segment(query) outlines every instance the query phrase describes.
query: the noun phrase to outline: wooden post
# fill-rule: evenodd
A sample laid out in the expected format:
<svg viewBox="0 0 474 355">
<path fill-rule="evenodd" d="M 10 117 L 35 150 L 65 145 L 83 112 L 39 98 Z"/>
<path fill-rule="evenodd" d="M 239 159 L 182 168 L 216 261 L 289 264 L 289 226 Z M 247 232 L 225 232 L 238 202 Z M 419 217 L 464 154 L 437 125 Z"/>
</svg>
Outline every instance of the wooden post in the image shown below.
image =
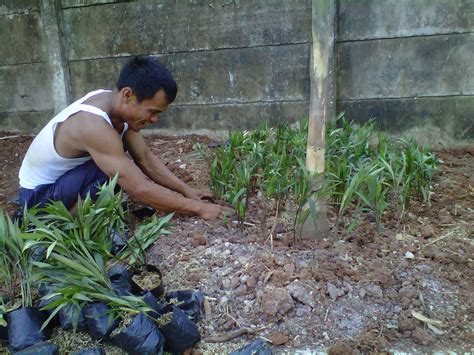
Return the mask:
<svg viewBox="0 0 474 355">
<path fill-rule="evenodd" d="M 335 13 L 335 0 L 312 0 L 312 46 L 310 66 L 310 100 L 309 119 L 306 166 L 308 170 L 313 173 L 323 174 L 325 167 L 325 129 L 329 108 L 329 83 L 332 79 L 329 75 L 329 63 L 333 60 Z M 322 174 L 309 183 L 313 194 L 311 198 L 314 203 L 316 213 L 313 217 L 309 202 L 305 208 L 310 214 L 303 223 L 302 230 L 302 236 L 309 236 L 319 238 L 325 237 L 328 232 L 326 202 L 324 198 L 317 198 L 317 191 L 323 186 Z"/>
</svg>

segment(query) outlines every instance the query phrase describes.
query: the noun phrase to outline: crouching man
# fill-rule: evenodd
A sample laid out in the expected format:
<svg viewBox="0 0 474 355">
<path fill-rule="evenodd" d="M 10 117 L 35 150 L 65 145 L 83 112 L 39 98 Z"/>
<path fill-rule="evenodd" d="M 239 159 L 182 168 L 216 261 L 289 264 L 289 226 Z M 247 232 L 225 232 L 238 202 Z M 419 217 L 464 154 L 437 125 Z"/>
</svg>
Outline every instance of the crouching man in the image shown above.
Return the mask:
<svg viewBox="0 0 474 355">
<path fill-rule="evenodd" d="M 177 85 L 170 72 L 153 57 L 134 58 L 123 67 L 114 90 L 98 90 L 89 93 L 66 108 L 54 117 L 35 138 L 28 150 L 19 172 L 20 186 L 19 195 L 21 204 L 25 207 L 32 207 L 38 204 L 42 205 L 51 200 L 58 200 L 63 202 L 67 208 L 73 207 L 79 197 L 84 198 L 89 192 L 93 198 L 100 185 L 118 173 L 118 183 L 133 200 L 163 211 L 173 211 L 183 214 L 196 215 L 209 220 L 216 219 L 228 208 L 202 201 L 202 197 L 211 197 L 210 193 L 188 186 L 178 178 L 152 153 L 139 133 L 146 125 L 157 122 L 159 114 L 165 111 L 175 98 L 177 93 Z"/>
</svg>

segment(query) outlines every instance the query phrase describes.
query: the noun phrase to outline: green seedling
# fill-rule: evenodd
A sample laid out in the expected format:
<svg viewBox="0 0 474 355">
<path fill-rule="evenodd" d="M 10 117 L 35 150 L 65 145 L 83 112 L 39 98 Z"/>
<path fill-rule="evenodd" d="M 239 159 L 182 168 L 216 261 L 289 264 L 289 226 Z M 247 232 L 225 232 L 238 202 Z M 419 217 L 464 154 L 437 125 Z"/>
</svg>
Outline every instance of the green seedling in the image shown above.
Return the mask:
<svg viewBox="0 0 474 355">
<path fill-rule="evenodd" d="M 129 265 L 140 267 L 147 264 L 146 250 L 158 240 L 161 235 L 171 234 L 166 228 L 171 227 L 170 221 L 174 214 L 172 213 L 160 218 L 154 215 L 140 223 L 136 228 L 132 238 L 128 242 L 126 247 L 117 255 L 117 259 L 121 261 L 128 259 Z"/>
<path fill-rule="evenodd" d="M 12 221 L 8 214 L 0 209 L 0 267 L 2 271 L 0 275 L 9 295 L 10 300 L 12 303 L 17 295 L 17 285 L 19 284 L 22 303 L 23 307 L 32 307 L 32 290 L 33 276 L 30 261 L 29 263 L 30 251 L 26 250 L 25 246 L 30 236 L 29 233 L 22 231 L 17 222 Z"/>
<path fill-rule="evenodd" d="M 357 125 L 346 119 L 342 112 L 335 121 L 328 122 L 326 136 L 326 169 L 323 188 L 320 193 L 331 197 L 330 201 L 338 211 L 337 222 L 343 213 L 351 207 L 367 209 L 374 213 L 379 229 L 381 227 L 383 211 L 388 208 L 391 201 L 396 201 L 395 205 L 401 218 L 414 195 L 429 205 L 430 187 L 436 167 L 436 160 L 434 155 L 419 148 L 413 140 L 394 140 L 384 133 L 377 132 L 374 119 Z M 276 221 L 289 196 L 293 197 L 299 207 L 296 213 L 295 222 L 303 217 L 302 206 L 307 205 L 305 212 L 306 218 L 311 211 L 305 195 L 310 195 L 307 184 L 308 178 L 303 161 L 305 162 L 308 121 L 303 119 L 294 129 L 284 122 L 279 122 L 276 128 L 270 128 L 266 125 L 256 130 L 241 132 L 229 132 L 229 145 L 215 149 L 208 157 L 210 172 L 211 188 L 218 197 L 222 197 L 234 206 L 242 223 L 247 211 L 248 200 L 256 189 L 262 191 L 265 197 L 275 201 Z M 248 169 L 243 175 L 242 171 L 243 165 Z"/>
</svg>

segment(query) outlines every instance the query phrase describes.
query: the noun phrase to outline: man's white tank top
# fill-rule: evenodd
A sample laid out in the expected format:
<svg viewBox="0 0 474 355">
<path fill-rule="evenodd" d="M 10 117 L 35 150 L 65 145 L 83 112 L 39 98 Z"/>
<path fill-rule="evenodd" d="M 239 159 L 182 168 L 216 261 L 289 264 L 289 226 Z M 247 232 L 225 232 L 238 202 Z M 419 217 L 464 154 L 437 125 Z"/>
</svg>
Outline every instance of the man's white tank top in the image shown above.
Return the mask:
<svg viewBox="0 0 474 355">
<path fill-rule="evenodd" d="M 112 126 L 111 121 L 107 113 L 96 107 L 89 105 L 83 104 L 83 102 L 95 95 L 105 92 L 110 92 L 110 90 L 97 90 L 87 94 L 67 107 L 56 115 L 40 132 L 35 138 L 30 146 L 22 163 L 19 173 L 20 186 L 29 189 L 34 189 L 40 185 L 54 183 L 57 179 L 68 171 L 92 159 L 90 156 L 69 159 L 61 156 L 57 153 L 54 144 L 54 137 L 56 128 L 58 124 L 65 121 L 72 115 L 80 111 L 85 111 L 101 117 Z M 126 122 L 121 137 L 129 127 Z"/>
</svg>

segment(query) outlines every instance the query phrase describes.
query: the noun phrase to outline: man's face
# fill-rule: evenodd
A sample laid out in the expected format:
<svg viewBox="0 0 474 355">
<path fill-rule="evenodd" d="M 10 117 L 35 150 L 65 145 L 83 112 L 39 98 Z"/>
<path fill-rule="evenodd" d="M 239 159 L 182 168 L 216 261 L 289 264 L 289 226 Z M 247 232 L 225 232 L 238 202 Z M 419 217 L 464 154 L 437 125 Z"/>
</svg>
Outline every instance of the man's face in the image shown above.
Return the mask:
<svg viewBox="0 0 474 355">
<path fill-rule="evenodd" d="M 123 118 L 128 124 L 130 129 L 137 132 L 144 128 L 146 125 L 156 123 L 158 119 L 159 114 L 167 110 L 168 106 L 168 101 L 166 97 L 166 93 L 162 90 L 160 90 L 150 99 L 146 99 L 139 103 L 135 96 L 133 94 L 127 106 L 127 115 Z"/>
</svg>

